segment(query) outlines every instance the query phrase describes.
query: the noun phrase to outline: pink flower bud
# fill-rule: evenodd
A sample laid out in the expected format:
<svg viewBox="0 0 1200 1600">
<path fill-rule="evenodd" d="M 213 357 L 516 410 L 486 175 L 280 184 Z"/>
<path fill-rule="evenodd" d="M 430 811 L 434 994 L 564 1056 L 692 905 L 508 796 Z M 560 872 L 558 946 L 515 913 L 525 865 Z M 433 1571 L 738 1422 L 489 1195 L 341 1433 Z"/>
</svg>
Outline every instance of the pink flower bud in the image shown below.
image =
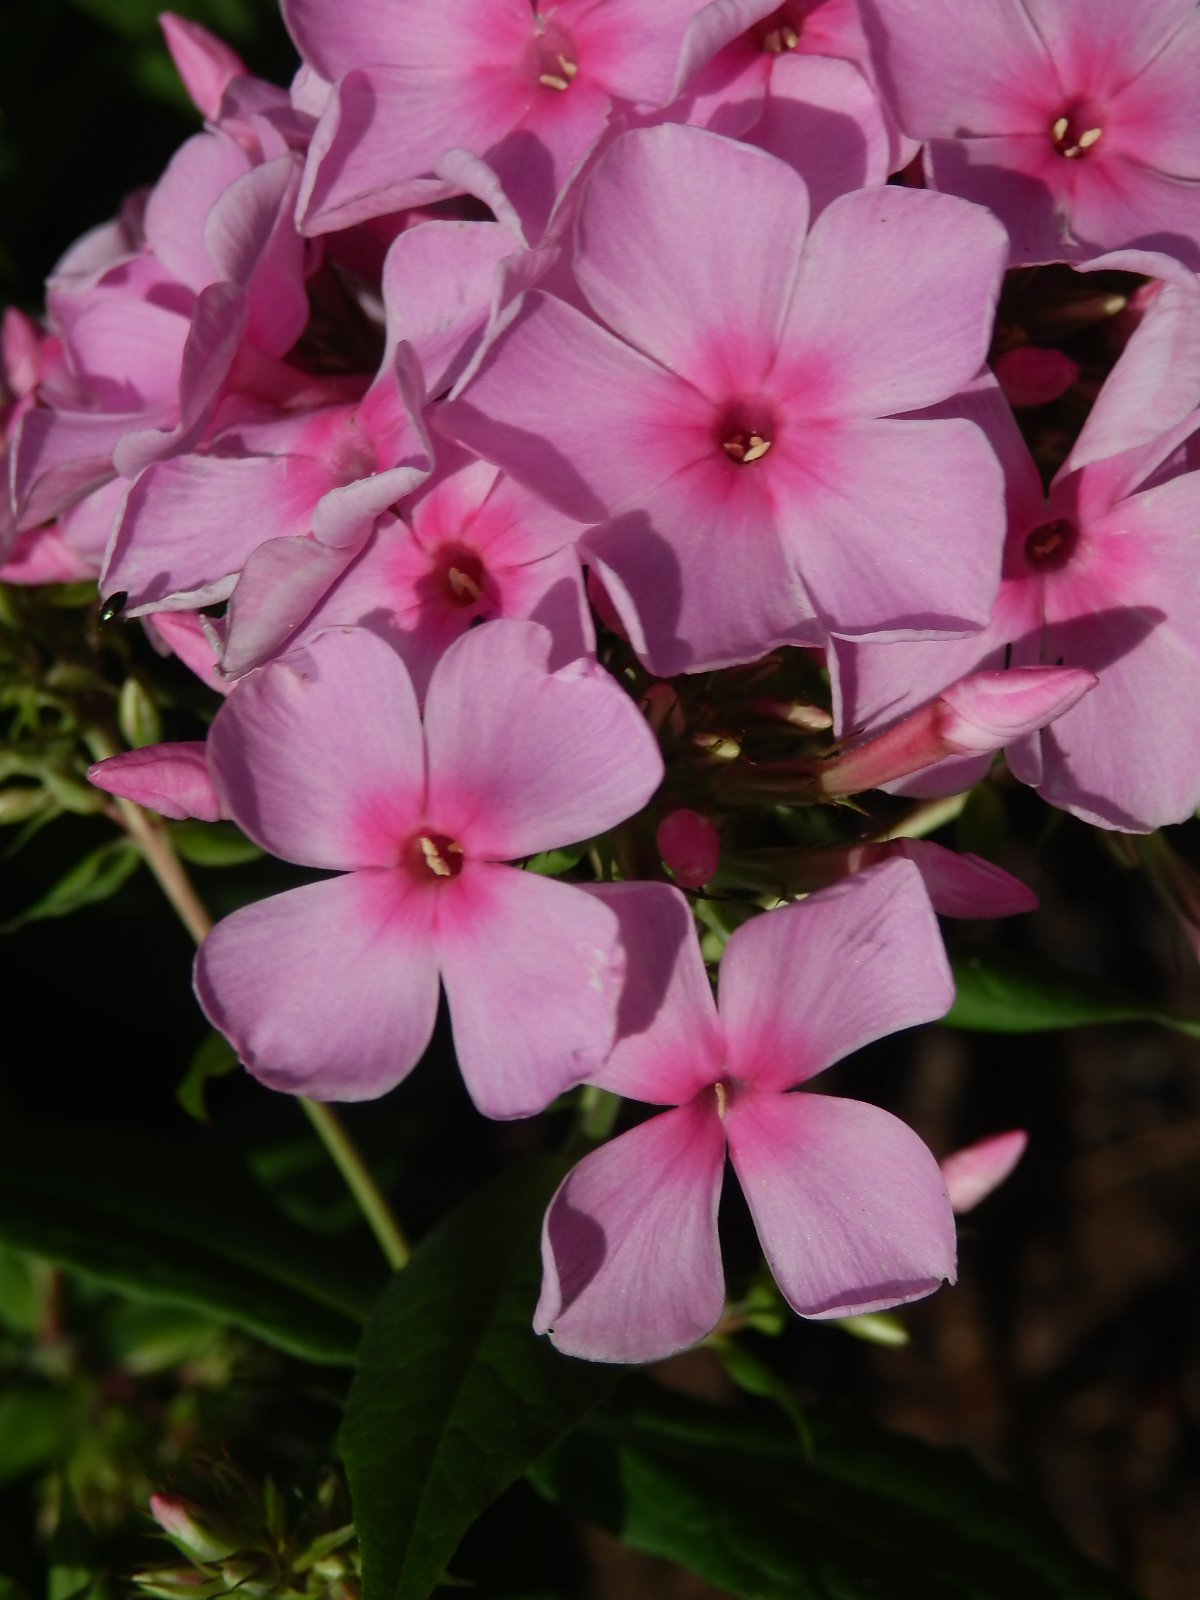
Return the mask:
<svg viewBox="0 0 1200 1600">
<path fill-rule="evenodd" d="M 1011 741 L 1042 728 L 1073 707 L 1099 680 L 1086 669 L 1063 667 L 1023 667 L 1002 671 L 985 671 L 960 679 L 936 698 L 887 731 L 827 763 L 819 779 L 820 793 L 829 798 L 872 789 L 920 770 L 950 755 L 983 755 L 1001 749 Z"/>
<path fill-rule="evenodd" d="M 1004 352 L 994 363 L 994 371 L 1006 398 L 1013 407 L 1028 407 L 1049 403 L 1061 397 L 1079 377 L 1078 364 L 1058 350 L 1026 346 Z"/>
<path fill-rule="evenodd" d="M 182 741 L 151 745 L 115 756 L 90 766 L 88 773 L 89 782 L 106 792 L 135 802 L 172 819 L 194 818 L 205 821 L 215 821 L 227 815 L 209 773 L 205 741 Z"/>
<path fill-rule="evenodd" d="M 34 390 L 40 378 L 42 334 L 36 324 L 17 308 L 9 306 L 4 312 L 0 327 L 0 380 L 14 398 L 22 398 Z"/>
<path fill-rule="evenodd" d="M 1007 1178 L 1015 1168 L 1027 1145 L 1029 1135 L 1023 1130 L 1014 1130 L 986 1138 L 947 1156 L 940 1164 L 953 1211 L 958 1214 L 970 1211 Z"/>
<path fill-rule="evenodd" d="M 216 1527 L 205 1521 L 201 1508 L 180 1496 L 158 1493 L 150 1497 L 150 1511 L 158 1525 L 187 1552 L 202 1561 L 225 1560 L 239 1548 L 238 1540 L 230 1532 Z"/>
<path fill-rule="evenodd" d="M 674 876 L 677 885 L 683 888 L 699 888 L 710 880 L 717 870 L 720 850 L 719 838 L 716 828 L 708 818 L 693 810 L 679 809 L 668 815 L 658 827 L 656 838 L 661 857 Z"/>
</svg>

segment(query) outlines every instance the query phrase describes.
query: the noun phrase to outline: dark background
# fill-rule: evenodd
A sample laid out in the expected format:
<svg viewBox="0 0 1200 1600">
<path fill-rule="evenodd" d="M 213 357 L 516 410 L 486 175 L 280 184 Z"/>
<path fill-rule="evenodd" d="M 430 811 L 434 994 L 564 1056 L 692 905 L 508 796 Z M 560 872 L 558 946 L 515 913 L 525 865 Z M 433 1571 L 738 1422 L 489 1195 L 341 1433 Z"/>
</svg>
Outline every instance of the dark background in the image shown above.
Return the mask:
<svg viewBox="0 0 1200 1600">
<path fill-rule="evenodd" d="M 760 1346 L 806 1396 L 848 1394 L 884 1420 L 933 1440 L 968 1444 L 994 1470 L 1036 1492 L 1091 1555 L 1118 1568 L 1148 1600 L 1194 1600 L 1200 1585 L 1200 1043 L 1159 1030 L 1125 1027 L 1057 1035 L 984 1037 L 928 1028 L 837 1068 L 830 1086 L 876 1100 L 904 1114 L 940 1155 L 982 1134 L 1020 1125 L 1031 1131 L 1030 1151 L 1012 1181 L 962 1225 L 962 1283 L 903 1314 L 913 1340 L 904 1350 L 871 1349 L 828 1327 L 793 1323 L 780 1343 Z M 154 180 L 177 144 L 198 126 L 159 39 L 152 0 L 0 0 L 0 301 L 37 309 L 42 278 L 73 238 L 111 215 L 125 192 Z M 173 1092 L 205 1028 L 189 994 L 190 944 L 143 871 L 107 904 L 23 930 L 1 944 L 0 1102 L 28 1115 L 178 1131 L 189 1128 Z M 1090 830 L 1065 819 L 1047 836 L 1045 811 L 1024 791 L 1006 788 L 1008 837 L 998 854 L 1043 896 L 1043 911 L 1012 926 L 948 933 L 953 940 L 1023 946 L 1054 965 L 1123 984 L 1163 1004 L 1200 1016 L 1200 982 L 1194 958 L 1142 878 L 1118 866 Z M 482 1126 L 465 1102 L 442 1038 L 407 1086 L 349 1120 L 416 1235 L 490 1165 L 540 1132 Z M 313 1179 L 322 1159 L 297 1108 L 236 1075 L 213 1088 L 214 1138 L 309 1175 L 332 1226 L 355 1225 L 333 1171 Z M 177 8 L 221 33 L 263 75 L 286 83 L 296 61 L 271 0 L 200 0 Z M 112 829 L 102 820 L 65 819 L 0 868 L 0 920 L 26 904 Z M 697 1582 L 589 1536 L 595 1595 L 699 1595 Z M 266 865 L 196 876 L 215 909 L 287 885 L 288 869 Z M 0 1565 L 32 1561 L 31 1501 L 18 1490 L 0 1497 Z M 670 1380 L 720 1398 L 726 1380 L 700 1355 L 673 1362 Z M 733 1206 L 726 1221 L 735 1239 L 742 1225 Z"/>
</svg>

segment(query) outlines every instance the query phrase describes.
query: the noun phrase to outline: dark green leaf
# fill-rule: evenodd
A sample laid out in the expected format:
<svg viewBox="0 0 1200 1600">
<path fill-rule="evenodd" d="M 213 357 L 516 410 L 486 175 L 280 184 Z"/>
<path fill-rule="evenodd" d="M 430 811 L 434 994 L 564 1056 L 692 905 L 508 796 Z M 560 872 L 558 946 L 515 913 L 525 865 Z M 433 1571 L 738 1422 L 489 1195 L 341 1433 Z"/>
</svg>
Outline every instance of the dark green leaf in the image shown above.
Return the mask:
<svg viewBox="0 0 1200 1600">
<path fill-rule="evenodd" d="M 539 853 L 530 858 L 526 863 L 526 869 L 541 875 L 556 876 L 568 870 L 579 862 L 590 848 L 591 841 L 584 841 L 572 845 Z"/>
<path fill-rule="evenodd" d="M 176 1091 L 176 1098 L 185 1111 L 199 1122 L 207 1122 L 206 1088 L 209 1081 L 230 1074 L 238 1065 L 236 1054 L 232 1047 L 222 1035 L 214 1030 L 209 1032 L 193 1054 L 188 1070 Z"/>
<path fill-rule="evenodd" d="M 250 840 L 231 822 L 206 823 L 194 820 L 172 823 L 169 829 L 175 849 L 189 863 L 204 867 L 236 866 L 259 859 L 263 854 L 262 849 Z"/>
<path fill-rule="evenodd" d="M 86 1274 L 137 1299 L 191 1308 L 241 1327 L 284 1350 L 315 1361 L 351 1364 L 372 1299 L 382 1280 L 371 1255 L 359 1259 L 344 1242 L 334 1245 L 285 1219 L 242 1166 L 227 1160 L 204 1138 L 176 1140 L 114 1128 L 36 1125 L 6 1117 L 0 1131 L 0 1242 Z"/>
<path fill-rule="evenodd" d="M 608 1529 L 633 1548 L 681 1563 L 746 1600 L 1129 1600 L 1121 1585 L 1079 1557 L 1047 1515 L 1016 1492 L 991 1480 L 964 1452 L 937 1450 L 836 1409 L 805 1412 L 812 1435 L 811 1461 L 787 1422 L 770 1415 L 749 1415 L 704 1405 L 635 1379 L 532 1469 L 535 1487 L 565 1508 Z"/>
<path fill-rule="evenodd" d="M 0 1395 L 0 1486 L 61 1460 L 70 1453 L 84 1428 L 88 1396 L 85 1384 L 12 1388 Z"/>
<path fill-rule="evenodd" d="M 124 836 L 105 843 L 81 860 L 32 906 L 0 926 L 0 934 L 9 934 L 34 921 L 67 915 L 89 905 L 112 897 L 136 869 L 141 858 L 135 846 Z"/>
<path fill-rule="evenodd" d="M 1112 984 L 1066 973 L 1025 957 L 1001 956 L 973 956 L 953 962 L 958 996 L 943 1023 L 976 1031 L 1026 1033 L 1091 1024 L 1137 1021 L 1155 1022 L 1200 1038 L 1200 1021 L 1163 1011 Z"/>
<path fill-rule="evenodd" d="M 613 1388 L 619 1371 L 565 1358 L 530 1328 L 539 1274 L 536 1246 L 541 1216 L 563 1169 L 556 1162 L 542 1160 L 517 1167 L 460 1207 L 426 1239 L 377 1304 L 366 1334 L 340 1440 L 363 1550 L 364 1600 L 426 1600 L 475 1518 L 551 1444 Z"/>
</svg>

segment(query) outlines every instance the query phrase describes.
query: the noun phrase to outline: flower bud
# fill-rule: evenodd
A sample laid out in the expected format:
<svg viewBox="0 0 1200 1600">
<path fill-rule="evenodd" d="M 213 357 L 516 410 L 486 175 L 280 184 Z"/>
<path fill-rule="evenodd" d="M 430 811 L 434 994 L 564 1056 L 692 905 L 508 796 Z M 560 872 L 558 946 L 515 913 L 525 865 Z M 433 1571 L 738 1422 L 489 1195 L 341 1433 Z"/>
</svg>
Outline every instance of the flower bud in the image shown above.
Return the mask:
<svg viewBox="0 0 1200 1600">
<path fill-rule="evenodd" d="M 678 809 L 669 814 L 659 825 L 656 835 L 657 846 L 664 863 L 670 870 L 680 888 L 699 888 L 710 880 L 716 872 L 719 860 L 720 844 L 716 828 L 708 818 L 692 809 Z"/>
<path fill-rule="evenodd" d="M 163 725 L 154 701 L 138 679 L 131 677 L 123 682 L 118 701 L 118 722 L 122 735 L 128 744 L 136 750 L 161 742 Z"/>
<path fill-rule="evenodd" d="M 190 818 L 211 822 L 219 820 L 226 815 L 208 770 L 205 741 L 181 741 L 152 745 L 118 755 L 92 765 L 87 772 L 89 782 L 106 792 L 134 802 L 175 820 Z"/>
<path fill-rule="evenodd" d="M 1006 398 L 1013 407 L 1030 407 L 1049 403 L 1061 397 L 1079 378 L 1078 364 L 1058 350 L 1028 345 L 1004 352 L 994 363 L 995 375 Z"/>
<path fill-rule="evenodd" d="M 150 1497 L 150 1511 L 158 1525 L 185 1551 L 199 1560 L 209 1562 L 226 1560 L 240 1548 L 240 1541 L 233 1533 L 207 1518 L 199 1506 L 179 1496 L 157 1493 Z"/>
</svg>

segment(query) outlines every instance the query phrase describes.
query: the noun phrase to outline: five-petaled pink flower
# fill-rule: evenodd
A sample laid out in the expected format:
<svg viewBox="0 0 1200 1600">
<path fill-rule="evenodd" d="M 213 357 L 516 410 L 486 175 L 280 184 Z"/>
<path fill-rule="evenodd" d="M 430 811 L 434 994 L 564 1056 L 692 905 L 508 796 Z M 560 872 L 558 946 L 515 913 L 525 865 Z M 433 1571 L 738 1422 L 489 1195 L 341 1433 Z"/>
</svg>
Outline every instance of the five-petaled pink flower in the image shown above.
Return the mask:
<svg viewBox="0 0 1200 1600">
<path fill-rule="evenodd" d="M 722 961 L 718 1014 L 686 903 L 679 891 L 664 886 L 624 884 L 591 891 L 620 915 L 630 964 L 614 1051 L 594 1082 L 628 1097 L 674 1107 L 594 1151 L 569 1172 L 550 1205 L 543 1228 L 543 1287 L 534 1325 L 568 1353 L 599 1360 L 635 1362 L 661 1358 L 702 1338 L 718 1323 L 725 1300 L 716 1219 L 727 1150 L 742 1185 L 769 1265 L 787 1301 L 804 1317 L 852 1315 L 920 1298 L 955 1276 L 955 1229 L 946 1188 L 933 1155 L 906 1125 L 876 1106 L 820 1094 L 788 1092 L 875 1038 L 943 1015 L 955 993 L 934 916 L 915 865 L 895 860 L 742 926 L 731 938 Z"/>
<path fill-rule="evenodd" d="M 217 714 L 207 742 L 210 768 L 224 809 L 249 835 L 282 858 L 345 873 L 245 907 L 218 924 L 197 954 L 196 987 L 203 1008 L 256 1077 L 273 1087 L 326 1099 L 355 1100 L 381 1095 L 408 1074 L 429 1042 L 444 985 L 460 1068 L 478 1108 L 495 1117 L 528 1116 L 601 1067 L 611 1044 L 624 965 L 614 910 L 575 887 L 500 863 L 595 835 L 640 809 L 662 778 L 659 749 L 634 704 L 604 673 L 586 661 L 549 673 L 550 634 L 535 622 L 494 621 L 468 633 L 449 649 L 432 676 L 422 721 L 409 674 L 389 645 L 364 629 L 331 630 L 242 680 Z"/>
</svg>

